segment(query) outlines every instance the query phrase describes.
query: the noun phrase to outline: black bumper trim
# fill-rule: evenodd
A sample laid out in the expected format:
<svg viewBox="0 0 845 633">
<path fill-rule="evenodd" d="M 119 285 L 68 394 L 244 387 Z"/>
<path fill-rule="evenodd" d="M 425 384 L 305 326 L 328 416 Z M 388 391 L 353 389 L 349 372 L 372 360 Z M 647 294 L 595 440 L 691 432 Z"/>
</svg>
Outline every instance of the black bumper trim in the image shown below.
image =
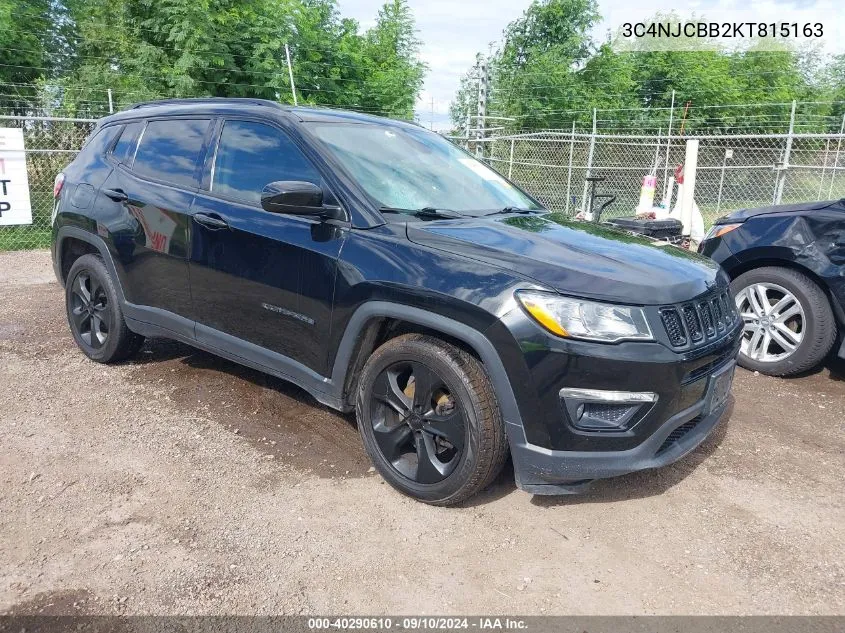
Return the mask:
<svg viewBox="0 0 845 633">
<path fill-rule="evenodd" d="M 587 489 L 591 480 L 618 476 L 642 470 L 663 467 L 680 459 L 692 451 L 702 443 L 719 422 L 727 407 L 727 403 L 705 415 L 709 402 L 711 390 L 709 386 L 705 398 L 673 416 L 664 423 L 650 436 L 636 447 L 622 451 L 576 451 L 552 450 L 527 443 L 522 425 L 507 423 L 507 431 L 512 455 L 517 486 L 521 489 L 534 494 L 573 494 L 583 492 Z M 660 449 L 673 430 L 699 417 L 694 428 L 668 447 Z M 716 373 L 727 370 L 727 366 Z"/>
</svg>

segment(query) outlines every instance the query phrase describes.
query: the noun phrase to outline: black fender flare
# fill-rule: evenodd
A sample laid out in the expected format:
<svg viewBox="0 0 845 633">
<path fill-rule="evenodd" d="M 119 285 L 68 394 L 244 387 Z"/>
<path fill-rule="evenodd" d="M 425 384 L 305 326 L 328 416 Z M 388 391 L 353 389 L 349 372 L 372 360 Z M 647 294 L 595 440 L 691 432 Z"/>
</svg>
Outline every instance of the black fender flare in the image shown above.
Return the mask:
<svg viewBox="0 0 845 633">
<path fill-rule="evenodd" d="M 521 426 L 522 422 L 514 393 L 500 356 L 491 342 L 483 333 L 453 319 L 418 308 L 384 301 L 369 301 L 357 308 L 348 322 L 338 348 L 332 369 L 331 382 L 339 398 L 343 398 L 342 390 L 351 364 L 356 342 L 369 322 L 374 319 L 387 318 L 394 318 L 440 332 L 461 341 L 474 350 L 481 360 L 492 382 L 502 415 L 506 423 Z"/>
<path fill-rule="evenodd" d="M 114 281 L 118 292 L 121 305 L 125 305 L 126 301 L 120 277 L 112 254 L 103 238 L 79 227 L 66 225 L 59 228 L 56 235 L 55 244 L 54 270 L 58 279 L 63 285 L 65 280 L 61 276 L 61 265 L 64 246 L 68 238 L 74 238 L 92 245 L 97 249 Z"/>
</svg>

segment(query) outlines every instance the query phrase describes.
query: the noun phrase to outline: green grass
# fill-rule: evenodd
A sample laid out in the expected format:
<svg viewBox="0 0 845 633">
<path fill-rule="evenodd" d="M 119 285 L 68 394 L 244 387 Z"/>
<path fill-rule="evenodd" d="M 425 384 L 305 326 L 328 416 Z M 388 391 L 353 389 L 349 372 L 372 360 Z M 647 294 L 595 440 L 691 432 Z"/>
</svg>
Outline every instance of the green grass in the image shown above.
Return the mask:
<svg viewBox="0 0 845 633">
<path fill-rule="evenodd" d="M 12 251 L 45 248 L 50 246 L 52 232 L 50 228 L 45 228 L 34 226 L 9 226 L 5 227 L 0 227 L 0 251 Z"/>
</svg>

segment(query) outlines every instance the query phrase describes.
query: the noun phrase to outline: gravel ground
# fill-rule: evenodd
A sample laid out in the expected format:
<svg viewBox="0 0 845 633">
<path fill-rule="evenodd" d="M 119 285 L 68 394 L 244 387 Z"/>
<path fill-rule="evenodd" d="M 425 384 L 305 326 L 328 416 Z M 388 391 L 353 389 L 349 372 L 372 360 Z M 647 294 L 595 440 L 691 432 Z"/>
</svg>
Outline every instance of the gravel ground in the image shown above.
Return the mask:
<svg viewBox="0 0 845 633">
<path fill-rule="evenodd" d="M 432 508 L 400 496 L 370 470 L 352 419 L 327 409 L 293 386 L 185 346 L 161 340 L 148 341 L 137 360 L 108 368 L 89 361 L 74 347 L 64 316 L 62 290 L 54 278 L 46 251 L 0 254 L 0 613 L 237 614 L 477 614 L 845 614 L 845 539 L 842 485 L 845 468 L 845 385 L 841 366 L 791 381 L 738 372 L 731 411 L 712 437 L 688 458 L 668 468 L 600 482 L 586 496 L 535 497 L 515 489 L 512 472 L 505 472 L 492 488 L 459 509 Z"/>
</svg>

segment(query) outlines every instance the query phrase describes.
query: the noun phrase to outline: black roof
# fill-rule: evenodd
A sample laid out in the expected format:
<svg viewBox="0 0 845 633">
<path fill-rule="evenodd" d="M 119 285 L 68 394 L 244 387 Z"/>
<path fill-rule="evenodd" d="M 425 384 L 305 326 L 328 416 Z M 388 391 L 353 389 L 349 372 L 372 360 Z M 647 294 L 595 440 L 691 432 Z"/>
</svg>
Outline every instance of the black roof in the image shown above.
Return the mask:
<svg viewBox="0 0 845 633">
<path fill-rule="evenodd" d="M 247 111 L 269 111 L 294 117 L 301 121 L 336 121 L 417 126 L 412 122 L 406 122 L 357 112 L 325 107 L 307 106 L 292 106 L 264 99 L 248 98 L 229 98 L 211 97 L 209 98 L 191 98 L 169 99 L 138 103 L 122 111 L 109 116 L 103 121 L 110 121 L 151 116 L 198 113 L 209 114 L 232 114 Z"/>
</svg>

